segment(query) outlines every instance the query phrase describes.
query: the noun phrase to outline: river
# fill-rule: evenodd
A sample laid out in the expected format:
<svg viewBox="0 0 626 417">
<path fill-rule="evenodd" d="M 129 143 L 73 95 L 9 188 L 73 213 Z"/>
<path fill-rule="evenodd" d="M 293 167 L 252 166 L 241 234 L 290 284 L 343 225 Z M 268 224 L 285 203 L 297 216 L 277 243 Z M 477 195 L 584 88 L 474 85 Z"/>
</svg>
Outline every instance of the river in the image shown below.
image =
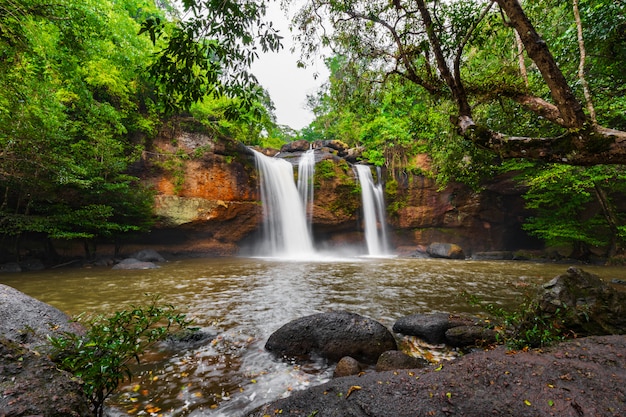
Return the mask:
<svg viewBox="0 0 626 417">
<path fill-rule="evenodd" d="M 38 272 L 0 275 L 0 281 L 73 315 L 85 312 L 89 314 L 106 313 L 149 302 L 148 294 L 160 294 L 163 302 L 172 304 L 192 318 L 197 326 L 214 335 L 213 339 L 198 347 L 173 352 L 163 345 L 150 352 L 134 370 L 135 377 L 110 401 L 108 416 L 144 415 L 165 416 L 240 416 L 265 402 L 324 381 L 331 376 L 332 370 L 322 364 L 303 366 L 274 360 L 262 347 L 271 333 L 290 320 L 306 315 L 333 310 L 346 310 L 376 319 L 390 329 L 397 318 L 417 312 L 455 312 L 480 313 L 478 309 L 469 305 L 459 293 L 466 291 L 487 301 L 507 306 L 518 304 L 532 285 L 542 283 L 565 271 L 568 265 L 520 262 L 449 261 L 432 259 L 374 258 L 330 258 L 321 256 L 313 261 L 289 261 L 267 258 L 218 258 L 171 261 L 154 270 L 123 271 L 107 268 L 46 270 Z M 626 267 L 583 266 L 585 270 L 596 273 L 606 280 L 616 278 L 626 280 Z"/>
</svg>

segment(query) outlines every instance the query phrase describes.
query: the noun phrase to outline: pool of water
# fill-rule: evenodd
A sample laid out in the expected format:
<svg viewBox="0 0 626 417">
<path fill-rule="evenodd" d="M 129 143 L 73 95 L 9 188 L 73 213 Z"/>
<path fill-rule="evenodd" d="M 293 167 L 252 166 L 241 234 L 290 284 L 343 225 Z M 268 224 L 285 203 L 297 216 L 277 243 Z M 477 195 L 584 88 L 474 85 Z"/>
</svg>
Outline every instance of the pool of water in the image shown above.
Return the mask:
<svg viewBox="0 0 626 417">
<path fill-rule="evenodd" d="M 172 304 L 193 319 L 196 326 L 215 336 L 200 346 L 173 351 L 163 346 L 157 347 L 143 358 L 142 364 L 132 369 L 135 377 L 121 387 L 120 393 L 111 399 L 108 412 L 110 416 L 142 415 L 179 416 L 242 416 L 263 403 L 327 380 L 333 371 L 322 363 L 305 366 L 281 362 L 271 357 L 263 347 L 270 334 L 289 321 L 302 316 L 334 310 L 346 310 L 372 318 L 391 328 L 396 319 L 417 312 L 479 313 L 476 307 L 470 306 L 461 294 L 464 290 L 487 301 L 508 306 L 518 304 L 533 284 L 540 284 L 566 271 L 567 265 L 514 262 L 453 261 L 435 259 L 371 258 L 321 258 L 299 262 L 265 258 L 242 258 L 190 259 L 165 263 L 157 270 L 124 271 L 105 268 L 49 270 L 30 273 L 0 275 L 0 281 L 73 315 L 85 312 L 89 314 L 106 313 L 149 302 L 148 294 L 159 294 L 163 302 Z M 626 268 L 584 266 L 585 270 L 596 273 L 604 279 L 626 279 Z"/>
</svg>

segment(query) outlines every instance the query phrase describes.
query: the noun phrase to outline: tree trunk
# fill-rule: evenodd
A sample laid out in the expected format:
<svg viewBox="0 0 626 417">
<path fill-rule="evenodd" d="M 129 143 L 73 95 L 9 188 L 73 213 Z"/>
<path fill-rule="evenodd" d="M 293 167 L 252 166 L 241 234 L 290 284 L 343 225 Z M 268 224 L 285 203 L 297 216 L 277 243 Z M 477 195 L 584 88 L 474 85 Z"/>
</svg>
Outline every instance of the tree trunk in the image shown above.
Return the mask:
<svg viewBox="0 0 626 417">
<path fill-rule="evenodd" d="M 609 248 L 607 254 L 609 258 L 616 255 L 618 248 L 618 235 L 619 233 L 617 217 L 614 212 L 607 195 L 604 189 L 596 183 L 594 183 L 594 188 L 595 194 L 609 228 L 610 234 Z"/>
<path fill-rule="evenodd" d="M 579 4 L 578 0 L 573 0 L 573 8 L 577 31 L 577 35 L 580 55 L 580 59 L 578 71 L 578 77 L 581 83 L 586 103 L 590 118 L 595 125 L 597 119 L 589 87 L 585 75 L 586 50 L 583 36 L 582 23 L 579 10 Z"/>
<path fill-rule="evenodd" d="M 417 0 L 418 8 L 424 24 L 431 48 L 434 54 L 440 74 L 446 84 L 450 90 L 453 98 L 458 107 L 459 113 L 458 115 L 460 119 L 467 118 L 471 119 L 472 115 L 471 108 L 463 85 L 460 79 L 455 78 L 447 63 L 446 58 L 444 54 L 438 37 L 435 31 L 431 15 L 427 8 L 424 0 Z"/>
<path fill-rule="evenodd" d="M 520 70 L 520 74 L 522 77 L 527 88 L 529 87 L 529 83 L 526 65 L 525 66 L 524 51 L 524 47 L 519 34 L 516 29 L 514 30 L 518 55 L 518 61 Z"/>
<path fill-rule="evenodd" d="M 528 55 L 533 61 L 541 73 L 543 78 L 550 90 L 553 99 L 561 114 L 563 126 L 572 129 L 579 129 L 583 128 L 587 120 L 580 104 L 573 93 L 550 51 L 546 43 L 540 36 L 524 12 L 518 0 L 495 0 L 508 17 L 511 25 L 518 33 L 526 49 Z"/>
</svg>

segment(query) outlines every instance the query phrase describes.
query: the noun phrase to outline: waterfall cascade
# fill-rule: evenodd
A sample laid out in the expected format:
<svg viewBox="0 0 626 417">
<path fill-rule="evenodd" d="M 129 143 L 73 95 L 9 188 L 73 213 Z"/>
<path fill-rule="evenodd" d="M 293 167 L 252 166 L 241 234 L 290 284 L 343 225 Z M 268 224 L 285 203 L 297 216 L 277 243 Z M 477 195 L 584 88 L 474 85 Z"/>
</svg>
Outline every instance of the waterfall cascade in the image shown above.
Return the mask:
<svg viewBox="0 0 626 417">
<path fill-rule="evenodd" d="M 355 165 L 358 178 L 361 185 L 361 191 L 366 242 L 369 256 L 385 256 L 389 254 L 389 249 L 387 241 L 386 220 L 386 215 L 384 201 L 384 195 L 379 172 L 378 176 L 379 180 L 376 184 L 373 179 L 370 167 L 365 165 Z"/>
<path fill-rule="evenodd" d="M 295 184 L 292 164 L 282 159 L 268 157 L 254 150 L 257 167 L 261 177 L 261 195 L 264 213 L 264 225 L 265 239 L 263 245 L 263 255 L 291 258 L 310 258 L 314 256 L 314 250 L 311 235 L 307 224 L 304 205 Z"/>
<path fill-rule="evenodd" d="M 309 149 L 300 157 L 298 165 L 298 175 L 297 188 L 303 202 L 303 206 L 308 224 L 310 229 L 312 221 L 312 216 L 313 212 L 312 209 L 314 193 L 313 181 L 315 170 L 315 154 L 313 149 Z"/>
</svg>

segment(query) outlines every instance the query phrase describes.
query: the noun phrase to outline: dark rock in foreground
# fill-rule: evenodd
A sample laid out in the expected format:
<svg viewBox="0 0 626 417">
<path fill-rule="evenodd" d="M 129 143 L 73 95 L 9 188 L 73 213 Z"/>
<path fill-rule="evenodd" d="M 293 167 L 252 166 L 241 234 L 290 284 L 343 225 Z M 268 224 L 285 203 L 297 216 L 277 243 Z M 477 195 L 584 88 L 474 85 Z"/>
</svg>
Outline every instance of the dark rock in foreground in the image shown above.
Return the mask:
<svg viewBox="0 0 626 417">
<path fill-rule="evenodd" d="M 59 370 L 46 354 L 48 347 L 47 337 L 65 331 L 83 331 L 80 327 L 70 321 L 69 317 L 57 309 L 10 287 L 0 284 L 0 394 L 0 416 L 8 416 L 17 417 L 24 416 L 73 417 L 90 415 L 87 400 L 78 381 L 66 372 Z"/>
<path fill-rule="evenodd" d="M 376 365 L 376 371 L 380 372 L 401 369 L 407 369 L 424 368 L 430 364 L 427 360 L 420 358 L 411 356 L 401 351 L 388 351 L 381 354 Z"/>
<path fill-rule="evenodd" d="M 0 284 L 0 336 L 18 344 L 22 344 L 31 349 L 42 348 L 48 345 L 47 338 L 61 332 L 75 332 L 83 330 L 77 324 L 71 321 L 70 317 L 56 308 L 33 298 L 11 287 Z"/>
<path fill-rule="evenodd" d="M 371 319 L 352 313 L 341 311 L 316 314 L 300 318 L 286 324 L 271 335 L 265 346 L 267 350 L 279 356 L 293 358 L 305 358 L 311 355 L 315 355 L 336 362 L 345 356 L 350 356 L 360 362 L 368 364 L 375 364 L 380 354 L 388 350 L 396 350 L 397 346 L 393 335 L 381 324 Z"/>
<path fill-rule="evenodd" d="M 0 384 L 2 395 L 0 395 L 0 416 L 23 417 L 43 416 L 48 417 L 80 417 L 92 415 L 88 407 L 89 402 L 83 393 L 80 383 L 70 374 L 61 370 L 44 355 L 37 354 L 5 339 L 0 339 Z"/>
<path fill-rule="evenodd" d="M 445 363 L 439 372 L 432 368 L 372 373 L 335 379 L 325 384 L 294 393 L 290 397 L 271 402 L 250 413 L 249 417 L 273 416 L 279 410 L 281 416 L 368 417 L 462 416 L 469 417 L 499 416 L 536 417 L 625 416 L 626 410 L 626 336 L 597 336 L 565 342 L 545 350 L 511 353 L 502 347 L 489 351 L 481 351 L 468 354 L 453 362 Z"/>
</svg>

